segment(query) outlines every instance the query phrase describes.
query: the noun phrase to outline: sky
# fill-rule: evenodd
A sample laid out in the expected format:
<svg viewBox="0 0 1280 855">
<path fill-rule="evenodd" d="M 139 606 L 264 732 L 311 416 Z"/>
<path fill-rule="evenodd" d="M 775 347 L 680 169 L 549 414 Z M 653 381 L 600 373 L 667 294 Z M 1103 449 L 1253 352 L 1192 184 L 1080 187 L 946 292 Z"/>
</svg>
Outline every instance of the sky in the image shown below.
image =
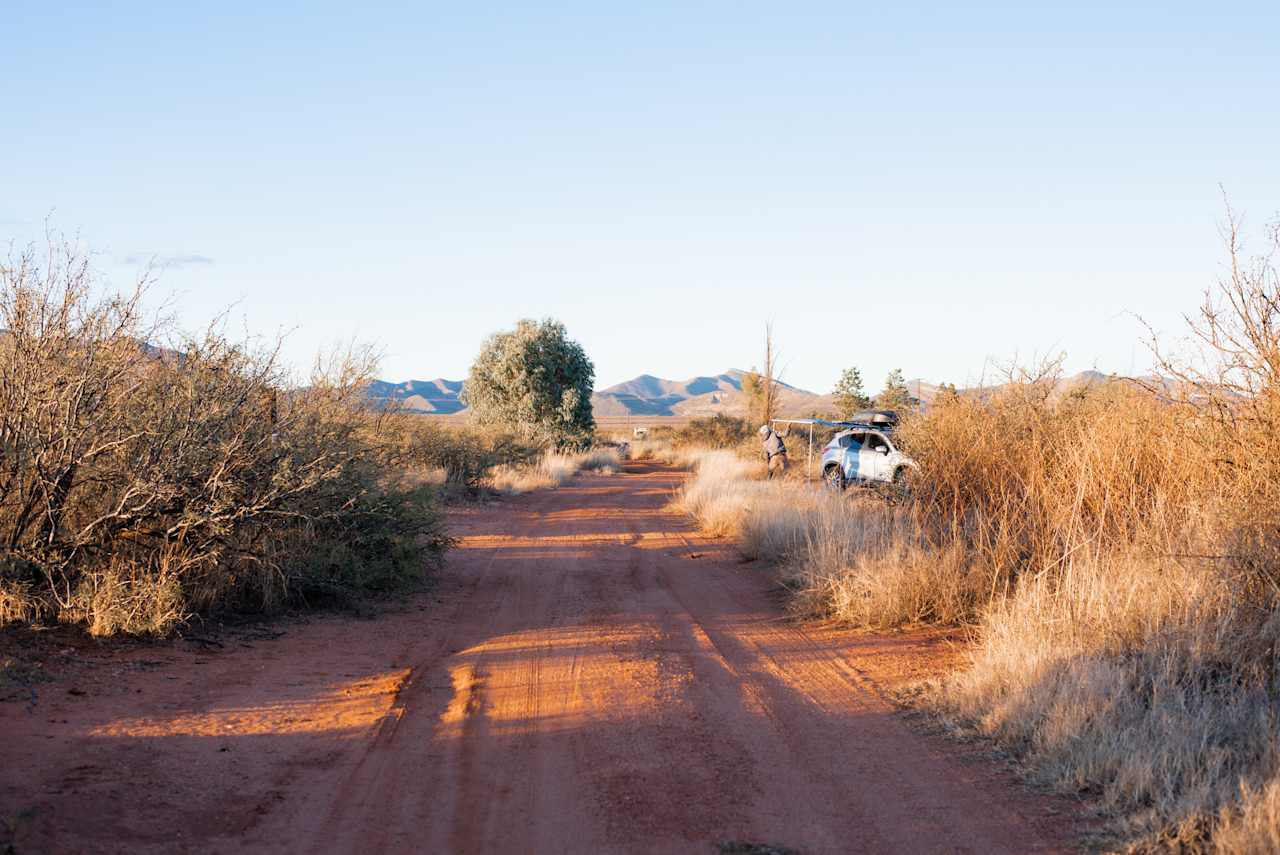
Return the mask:
<svg viewBox="0 0 1280 855">
<path fill-rule="evenodd" d="M 599 388 L 645 373 L 677 379 L 759 364 L 765 323 L 771 320 L 787 383 L 828 392 L 844 367 L 858 366 L 873 391 L 892 368 L 936 382 L 973 383 L 1002 365 L 1066 353 L 1066 369 L 1139 374 L 1151 368 L 1141 319 L 1172 340 L 1224 270 L 1224 191 L 1257 247 L 1280 206 L 1280 3 L 955 4 L 690 2 L 670 3 L 91 3 L 4 1 L 5 49 L 0 54 L 0 236 L 17 249 L 55 228 L 90 247 L 104 288 L 126 288 L 151 262 L 161 274 L 152 296 L 194 330 L 230 309 L 234 330 L 287 335 L 284 358 L 305 367 L 318 351 L 355 338 L 381 349 L 383 379 L 463 378 L 484 337 L 525 317 L 557 317 L 594 360 Z"/>
</svg>

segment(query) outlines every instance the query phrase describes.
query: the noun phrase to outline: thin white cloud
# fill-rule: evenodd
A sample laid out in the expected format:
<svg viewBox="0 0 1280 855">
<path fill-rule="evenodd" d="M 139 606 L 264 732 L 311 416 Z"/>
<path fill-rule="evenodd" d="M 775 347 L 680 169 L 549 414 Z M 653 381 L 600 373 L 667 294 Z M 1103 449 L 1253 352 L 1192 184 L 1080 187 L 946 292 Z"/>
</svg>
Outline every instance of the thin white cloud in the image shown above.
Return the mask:
<svg viewBox="0 0 1280 855">
<path fill-rule="evenodd" d="M 125 264 L 141 266 L 150 264 L 167 269 L 211 265 L 215 263 L 213 259 L 203 255 L 191 253 L 151 254 L 135 253 L 124 259 Z"/>
</svg>

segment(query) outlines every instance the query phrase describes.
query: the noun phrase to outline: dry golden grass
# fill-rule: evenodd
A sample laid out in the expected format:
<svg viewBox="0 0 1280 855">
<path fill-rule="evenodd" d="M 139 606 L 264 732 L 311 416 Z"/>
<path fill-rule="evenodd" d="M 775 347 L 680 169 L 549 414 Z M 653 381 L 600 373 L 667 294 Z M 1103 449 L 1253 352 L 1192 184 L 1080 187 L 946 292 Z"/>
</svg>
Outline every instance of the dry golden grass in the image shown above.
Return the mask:
<svg viewBox="0 0 1280 855">
<path fill-rule="evenodd" d="M 1214 814 L 1236 815 L 1249 805 L 1239 800 L 1242 786 L 1261 788 L 1277 776 L 1274 694 L 1269 674 L 1259 672 L 1275 638 L 1275 615 L 1264 615 L 1238 596 L 1231 577 L 1166 561 L 1118 556 L 1108 561 L 1073 561 L 1062 573 L 1033 577 L 993 607 L 984 618 L 970 668 L 940 686 L 935 699 L 962 726 L 989 735 L 1024 757 L 1035 779 L 1067 793 L 1094 792 L 1113 815 L 1123 818 L 1116 828 L 1122 839 L 1167 837 L 1197 848 L 1206 846 Z"/>
<path fill-rule="evenodd" d="M 500 466 L 494 468 L 489 478 L 489 485 L 496 491 L 514 495 L 540 489 L 548 489 L 562 486 L 581 471 L 593 471 L 611 475 L 620 469 L 622 461 L 619 452 L 613 448 L 596 448 L 585 452 L 573 453 L 547 452 L 534 463 L 521 466 Z"/>
<path fill-rule="evenodd" d="M 1276 558 L 1280 441 L 1269 429 L 1275 399 L 1260 391 L 1246 402 L 1215 400 L 1213 384 L 1171 384 L 1154 391 L 1121 380 L 1059 396 L 1051 373 L 1022 378 L 987 399 L 952 399 L 904 426 L 899 436 L 922 466 L 909 498 L 892 505 L 858 490 L 838 497 L 793 482 L 769 483 L 729 452 L 693 454 L 694 471 L 680 502 L 707 530 L 737 538 L 745 555 L 772 561 L 794 591 L 797 609 L 873 628 L 935 621 L 973 626 L 977 640 L 968 669 L 931 688 L 931 702 L 956 728 L 983 733 L 1023 759 L 1031 778 L 1062 792 L 1093 796 L 1111 819 L 1110 842 L 1192 852 L 1272 852 L 1280 839 L 1280 721 L 1276 651 L 1280 636 Z"/>
<path fill-rule="evenodd" d="M 776 563 L 798 610 L 873 628 L 930 622 L 974 625 L 978 640 L 969 669 L 933 689 L 932 700 L 958 728 L 979 731 L 1024 758 L 1034 779 L 1067 793 L 1094 793 L 1113 818 L 1113 841 L 1142 840 L 1199 851 L 1265 851 L 1276 836 L 1277 726 L 1275 646 L 1280 630 L 1264 543 L 1230 506 L 1266 463 L 1260 455 L 1242 458 L 1226 472 L 1212 465 L 1204 412 L 1119 381 L 1055 400 L 1044 378 L 1016 384 L 992 399 L 952 401 L 905 427 L 902 435 L 924 472 L 907 501 L 892 504 L 862 490 L 836 495 L 793 482 L 764 482 L 758 468 L 723 450 L 691 455 L 694 472 L 679 501 L 709 531 L 737 538 L 744 555 Z"/>
<path fill-rule="evenodd" d="M 629 459 L 640 461 L 649 460 L 667 461 L 675 448 L 669 439 L 637 439 L 628 441 L 628 455 Z"/>
</svg>

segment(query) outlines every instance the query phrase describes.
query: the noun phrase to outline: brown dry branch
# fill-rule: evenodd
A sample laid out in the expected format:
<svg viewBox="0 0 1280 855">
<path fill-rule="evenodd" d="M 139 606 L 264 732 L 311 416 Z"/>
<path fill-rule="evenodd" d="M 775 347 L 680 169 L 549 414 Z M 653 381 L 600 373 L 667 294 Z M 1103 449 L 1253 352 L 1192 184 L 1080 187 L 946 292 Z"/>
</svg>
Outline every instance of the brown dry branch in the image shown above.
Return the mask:
<svg viewBox="0 0 1280 855">
<path fill-rule="evenodd" d="M 95 632 L 163 631 L 191 613 L 226 606 L 272 607 L 317 585 L 326 590 L 422 572 L 422 562 L 448 545 L 437 515 L 423 496 L 392 496 L 378 485 L 388 459 L 378 420 L 363 409 L 362 387 L 372 366 L 365 353 L 341 353 L 299 389 L 289 384 L 278 362 L 278 343 L 263 348 L 231 341 L 216 328 L 165 349 L 153 345 L 166 330 L 143 316 L 145 281 L 126 295 L 98 294 L 87 258 L 66 242 L 52 241 L 42 263 L 32 248 L 20 253 L 0 271 L 0 579 L 7 617 L 82 620 Z M 417 545 L 393 557 L 379 552 L 387 535 Z M 339 551 L 347 555 L 340 567 L 332 562 Z M 342 538 L 341 550 L 324 538 Z"/>
</svg>

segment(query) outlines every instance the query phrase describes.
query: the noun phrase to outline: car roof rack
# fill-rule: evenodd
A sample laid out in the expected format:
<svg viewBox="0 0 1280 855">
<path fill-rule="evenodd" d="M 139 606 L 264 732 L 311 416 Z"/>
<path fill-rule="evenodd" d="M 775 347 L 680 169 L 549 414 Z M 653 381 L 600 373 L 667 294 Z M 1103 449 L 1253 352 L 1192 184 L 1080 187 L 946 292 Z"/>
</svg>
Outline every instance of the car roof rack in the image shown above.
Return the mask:
<svg viewBox="0 0 1280 855">
<path fill-rule="evenodd" d="M 876 427 L 896 427 L 900 420 L 897 412 L 892 410 L 870 410 L 856 413 L 847 421 L 861 425 L 868 425 Z"/>
<path fill-rule="evenodd" d="M 789 419 L 772 419 L 772 423 L 819 425 L 844 429 L 873 429 L 885 431 L 890 431 L 897 426 L 900 420 L 897 412 L 892 410 L 870 410 L 856 413 L 848 420 L 833 421 L 817 418 Z"/>
</svg>

